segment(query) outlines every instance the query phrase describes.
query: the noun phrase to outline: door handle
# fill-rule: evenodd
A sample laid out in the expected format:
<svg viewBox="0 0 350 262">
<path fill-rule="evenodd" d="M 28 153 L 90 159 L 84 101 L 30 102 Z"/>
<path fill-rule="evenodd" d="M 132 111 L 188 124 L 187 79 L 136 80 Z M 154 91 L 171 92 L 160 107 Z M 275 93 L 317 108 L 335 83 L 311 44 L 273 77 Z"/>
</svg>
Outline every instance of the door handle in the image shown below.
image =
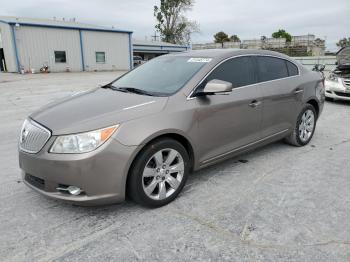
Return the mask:
<svg viewBox="0 0 350 262">
<path fill-rule="evenodd" d="M 296 94 L 302 93 L 305 91 L 302 89 L 297 89 L 293 92 Z"/>
<path fill-rule="evenodd" d="M 256 100 L 253 100 L 249 105 L 250 107 L 255 108 L 261 104 L 261 102 Z"/>
</svg>

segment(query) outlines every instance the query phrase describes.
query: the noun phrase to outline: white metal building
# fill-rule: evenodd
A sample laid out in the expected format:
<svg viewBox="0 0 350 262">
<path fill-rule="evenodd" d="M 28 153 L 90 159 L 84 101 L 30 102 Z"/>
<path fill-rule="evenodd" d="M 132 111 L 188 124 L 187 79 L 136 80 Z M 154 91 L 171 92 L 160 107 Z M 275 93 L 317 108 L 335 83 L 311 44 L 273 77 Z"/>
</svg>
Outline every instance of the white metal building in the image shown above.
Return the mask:
<svg viewBox="0 0 350 262">
<path fill-rule="evenodd" d="M 51 72 L 74 71 L 126 70 L 132 69 L 132 32 L 110 28 L 79 23 L 73 21 L 49 20 L 22 18 L 0 16 L 0 55 L 1 69 L 5 69 L 9 72 L 31 71 L 33 69 L 37 72 L 44 64 L 48 65 Z"/>
</svg>

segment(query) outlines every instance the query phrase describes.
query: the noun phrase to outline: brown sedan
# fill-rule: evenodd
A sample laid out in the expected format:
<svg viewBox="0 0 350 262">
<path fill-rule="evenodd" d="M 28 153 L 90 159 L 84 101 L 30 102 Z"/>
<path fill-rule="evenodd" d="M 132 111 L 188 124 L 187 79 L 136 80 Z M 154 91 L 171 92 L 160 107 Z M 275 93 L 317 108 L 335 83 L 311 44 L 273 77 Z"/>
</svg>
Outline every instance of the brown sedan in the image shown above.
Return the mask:
<svg viewBox="0 0 350 262">
<path fill-rule="evenodd" d="M 189 173 L 265 144 L 282 139 L 295 146 L 304 146 L 312 139 L 318 118 L 322 111 L 324 100 L 324 85 L 320 75 L 307 69 L 287 56 L 275 52 L 252 50 L 205 50 L 162 56 L 152 60 L 127 73 L 106 86 L 73 96 L 45 107 L 29 116 L 22 126 L 19 144 L 19 161 L 25 183 L 35 190 L 47 196 L 76 203 L 94 205 L 124 201 L 126 193 L 139 204 L 156 207 L 164 205 L 175 199 L 184 186 Z"/>
</svg>

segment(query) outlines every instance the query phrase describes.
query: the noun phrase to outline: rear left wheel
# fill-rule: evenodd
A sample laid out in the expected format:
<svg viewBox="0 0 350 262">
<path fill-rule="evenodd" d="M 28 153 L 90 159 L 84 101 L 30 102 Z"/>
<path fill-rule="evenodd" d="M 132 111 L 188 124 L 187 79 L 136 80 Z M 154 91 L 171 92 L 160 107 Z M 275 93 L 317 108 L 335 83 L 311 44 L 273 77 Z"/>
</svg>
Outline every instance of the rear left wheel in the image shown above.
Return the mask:
<svg viewBox="0 0 350 262">
<path fill-rule="evenodd" d="M 315 131 L 316 123 L 317 116 L 315 108 L 311 105 L 307 104 L 303 109 L 299 115 L 297 121 L 296 125 L 293 131 L 286 139 L 287 142 L 295 146 L 303 146 L 309 143 L 311 140 Z"/>
<path fill-rule="evenodd" d="M 133 164 L 128 181 L 128 194 L 134 201 L 142 205 L 153 207 L 159 207 L 167 204 L 176 198 L 184 186 L 189 172 L 189 157 L 185 148 L 178 142 L 172 139 L 162 139 L 153 142 L 145 147 L 140 153 Z"/>
</svg>

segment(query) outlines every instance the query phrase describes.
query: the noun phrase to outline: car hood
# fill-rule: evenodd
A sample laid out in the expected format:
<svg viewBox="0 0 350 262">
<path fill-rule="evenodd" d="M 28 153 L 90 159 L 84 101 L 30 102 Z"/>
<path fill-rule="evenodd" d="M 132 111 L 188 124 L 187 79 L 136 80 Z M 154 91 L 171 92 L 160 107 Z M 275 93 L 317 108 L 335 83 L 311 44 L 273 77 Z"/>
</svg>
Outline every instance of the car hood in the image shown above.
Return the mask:
<svg viewBox="0 0 350 262">
<path fill-rule="evenodd" d="M 336 57 L 338 65 L 342 65 L 349 64 L 350 66 L 350 45 L 349 47 L 345 47 L 341 49 L 337 52 Z"/>
<path fill-rule="evenodd" d="M 163 109 L 167 101 L 167 97 L 158 97 L 142 95 L 111 90 L 111 89 L 98 88 L 86 92 L 82 92 L 49 104 L 33 113 L 30 117 L 34 120 L 48 128 L 52 131 L 53 135 L 59 135 L 83 132 L 97 129 L 125 122 L 159 112 Z"/>
</svg>

